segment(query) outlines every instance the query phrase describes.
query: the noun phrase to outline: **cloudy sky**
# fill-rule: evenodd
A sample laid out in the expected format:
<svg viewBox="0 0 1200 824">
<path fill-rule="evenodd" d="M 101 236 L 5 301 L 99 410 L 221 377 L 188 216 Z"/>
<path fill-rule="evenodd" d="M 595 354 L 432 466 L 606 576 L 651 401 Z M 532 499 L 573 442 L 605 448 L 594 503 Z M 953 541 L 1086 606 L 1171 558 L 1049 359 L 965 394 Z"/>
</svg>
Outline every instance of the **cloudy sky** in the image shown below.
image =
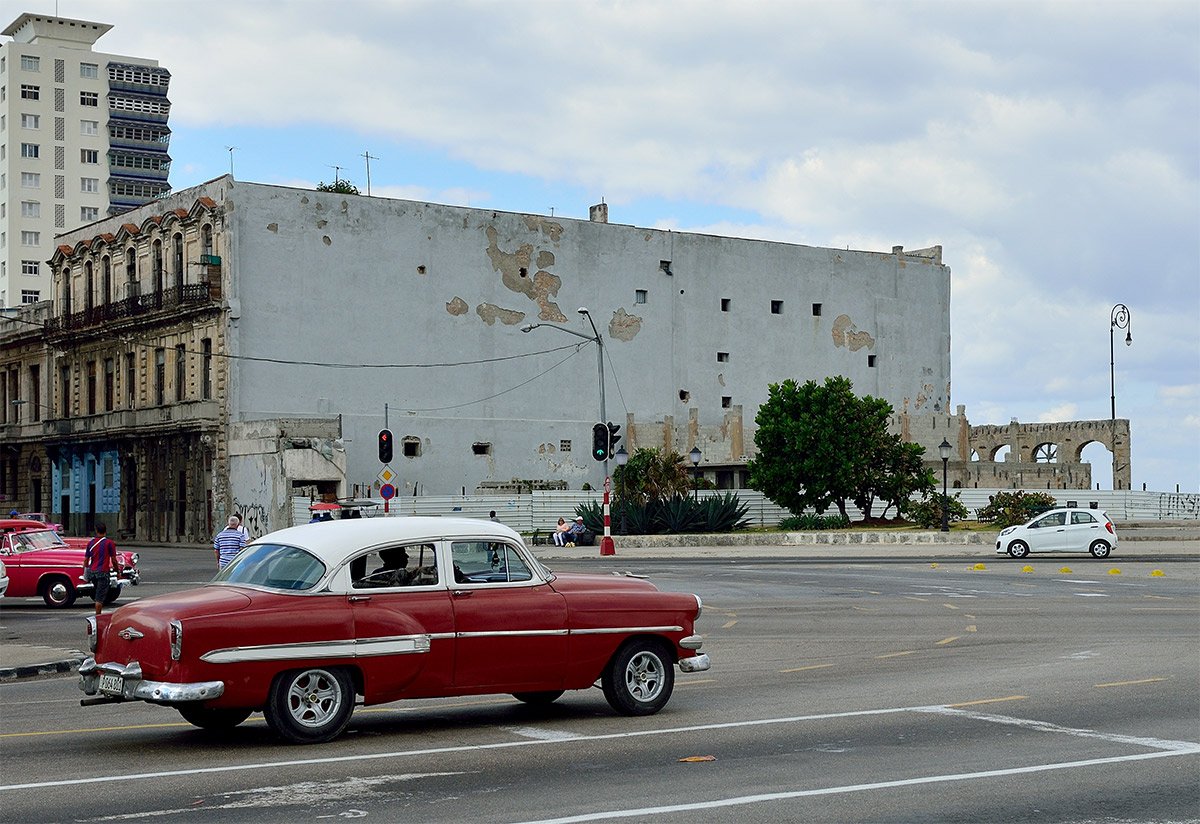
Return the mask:
<svg viewBox="0 0 1200 824">
<path fill-rule="evenodd" d="M 1117 415 L 1132 421 L 1134 487 L 1200 492 L 1200 5 L 1194 1 L 920 2 L 539 1 L 184 0 L 57 0 L 58 14 L 114 24 L 97 49 L 154 58 L 171 70 L 173 186 L 185 188 L 234 169 L 237 179 L 301 186 L 345 176 L 366 190 L 364 151 L 370 153 L 372 194 L 586 219 L 588 205 L 606 199 L 613 222 L 876 251 L 941 244 L 952 271 L 952 403 L 965 405 L 972 424 L 1109 418 L 1109 314 L 1118 302 L 1130 307 L 1132 344 L 1115 352 Z M 1083 453 L 1102 488 L 1112 485 L 1109 453 L 1096 444 Z M 24 10 L 53 14 L 53 0 L 25 0 Z"/>
</svg>

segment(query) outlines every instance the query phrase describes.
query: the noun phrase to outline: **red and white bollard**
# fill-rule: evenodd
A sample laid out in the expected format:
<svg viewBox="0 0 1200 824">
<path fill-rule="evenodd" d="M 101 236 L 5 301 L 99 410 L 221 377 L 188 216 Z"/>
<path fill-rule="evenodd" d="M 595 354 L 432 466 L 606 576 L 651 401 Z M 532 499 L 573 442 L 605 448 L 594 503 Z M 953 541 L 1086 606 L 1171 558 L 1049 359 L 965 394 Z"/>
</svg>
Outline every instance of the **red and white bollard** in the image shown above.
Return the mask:
<svg viewBox="0 0 1200 824">
<path fill-rule="evenodd" d="M 607 475 L 604 484 L 603 507 L 604 534 L 600 544 L 600 556 L 610 556 L 615 555 L 615 546 L 611 534 L 610 511 L 610 496 L 611 480 Z"/>
</svg>

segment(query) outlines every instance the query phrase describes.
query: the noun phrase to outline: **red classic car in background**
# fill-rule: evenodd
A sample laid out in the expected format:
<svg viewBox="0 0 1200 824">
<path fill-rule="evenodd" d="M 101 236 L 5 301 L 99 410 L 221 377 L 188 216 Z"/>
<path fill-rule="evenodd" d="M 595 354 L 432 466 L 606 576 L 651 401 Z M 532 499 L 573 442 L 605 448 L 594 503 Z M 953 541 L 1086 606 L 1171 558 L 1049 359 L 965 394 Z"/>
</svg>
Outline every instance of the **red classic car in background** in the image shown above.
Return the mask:
<svg viewBox="0 0 1200 824">
<path fill-rule="evenodd" d="M 345 520 L 294 527 L 266 535 L 248 546 L 205 587 L 141 600 L 88 621 L 88 643 L 94 655 L 79 667 L 85 705 L 135 700 L 175 707 L 189 723 L 205 728 L 232 728 L 260 709 L 274 732 L 297 743 L 323 742 L 338 736 L 348 724 L 358 695 L 366 706 L 410 698 L 506 693 L 534 706 L 553 702 L 567 690 L 585 690 L 599 681 L 609 705 L 625 715 L 649 715 L 664 707 L 673 692 L 676 665 L 683 673 L 707 670 L 710 664 L 694 625 L 702 610 L 698 596 L 662 591 L 647 581 L 618 575 L 554 574 L 530 553 L 517 533 L 498 523 L 461 518 L 393 517 Z"/>
<path fill-rule="evenodd" d="M 62 608 L 71 606 L 79 596 L 92 594 L 93 586 L 81 578 L 88 538 L 64 538 L 39 520 L 0 519 L 0 557 L 3 561 L 9 578 L 9 584 L 5 597 L 13 598 L 41 596 L 48 606 Z M 118 551 L 118 561 L 122 571 L 105 602 L 111 604 L 118 600 L 126 584 L 136 585 L 140 579 L 137 553 Z"/>
</svg>

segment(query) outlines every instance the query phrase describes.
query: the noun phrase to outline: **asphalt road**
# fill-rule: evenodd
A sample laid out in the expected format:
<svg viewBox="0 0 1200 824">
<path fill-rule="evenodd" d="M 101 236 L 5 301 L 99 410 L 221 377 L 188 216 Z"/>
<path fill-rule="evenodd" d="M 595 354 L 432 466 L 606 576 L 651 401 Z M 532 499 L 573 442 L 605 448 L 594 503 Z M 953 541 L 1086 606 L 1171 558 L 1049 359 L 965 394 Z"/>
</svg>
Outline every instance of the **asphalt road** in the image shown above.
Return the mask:
<svg viewBox="0 0 1200 824">
<path fill-rule="evenodd" d="M 678 677 L 675 695 L 661 714 L 633 720 L 613 715 L 598 689 L 569 694 L 547 710 L 536 711 L 505 696 L 408 702 L 357 710 L 346 735 L 328 745 L 301 747 L 280 744 L 257 715 L 230 734 L 212 735 L 192 728 L 171 710 L 138 704 L 81 708 L 74 677 L 0 684 L 0 819 L 27 822 L 78 821 L 298 822 L 335 820 L 493 822 L 624 820 L 674 822 L 1180 822 L 1200 819 L 1200 566 L 1194 559 L 1038 559 L 1026 564 L 950 556 L 938 560 L 792 562 L 782 558 L 613 560 L 612 567 L 650 576 L 664 588 L 696 591 L 707 604 L 700 626 L 714 669 Z M 32 605 L 4 606 L 4 639 L 37 644 L 74 637 L 87 609 L 55 613 Z M 143 596 L 205 580 L 209 559 L 166 550 L 144 556 L 147 583 L 133 592 Z M 555 568 L 598 569 L 594 560 L 554 563 Z"/>
</svg>

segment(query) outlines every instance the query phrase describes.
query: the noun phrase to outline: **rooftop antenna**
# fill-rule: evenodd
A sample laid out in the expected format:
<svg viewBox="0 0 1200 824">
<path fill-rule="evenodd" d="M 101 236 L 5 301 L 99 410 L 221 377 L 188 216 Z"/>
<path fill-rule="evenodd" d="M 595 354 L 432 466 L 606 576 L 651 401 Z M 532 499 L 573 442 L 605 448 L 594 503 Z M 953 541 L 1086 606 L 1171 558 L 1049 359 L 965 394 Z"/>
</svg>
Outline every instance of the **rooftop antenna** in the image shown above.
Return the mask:
<svg viewBox="0 0 1200 824">
<path fill-rule="evenodd" d="M 335 185 L 340 182 L 339 172 L 343 167 L 336 165 L 331 164 L 327 164 L 331 168 L 335 169 Z"/>
<path fill-rule="evenodd" d="M 233 146 L 225 146 L 226 150 L 229 152 L 230 170 L 230 176 L 234 176 L 234 161 L 233 152 L 239 147 Z"/>
<path fill-rule="evenodd" d="M 365 159 L 366 163 L 366 174 L 367 196 L 371 196 L 370 167 L 370 160 L 373 159 L 379 160 L 380 158 L 369 154 L 369 149 L 362 155 Z"/>
</svg>

